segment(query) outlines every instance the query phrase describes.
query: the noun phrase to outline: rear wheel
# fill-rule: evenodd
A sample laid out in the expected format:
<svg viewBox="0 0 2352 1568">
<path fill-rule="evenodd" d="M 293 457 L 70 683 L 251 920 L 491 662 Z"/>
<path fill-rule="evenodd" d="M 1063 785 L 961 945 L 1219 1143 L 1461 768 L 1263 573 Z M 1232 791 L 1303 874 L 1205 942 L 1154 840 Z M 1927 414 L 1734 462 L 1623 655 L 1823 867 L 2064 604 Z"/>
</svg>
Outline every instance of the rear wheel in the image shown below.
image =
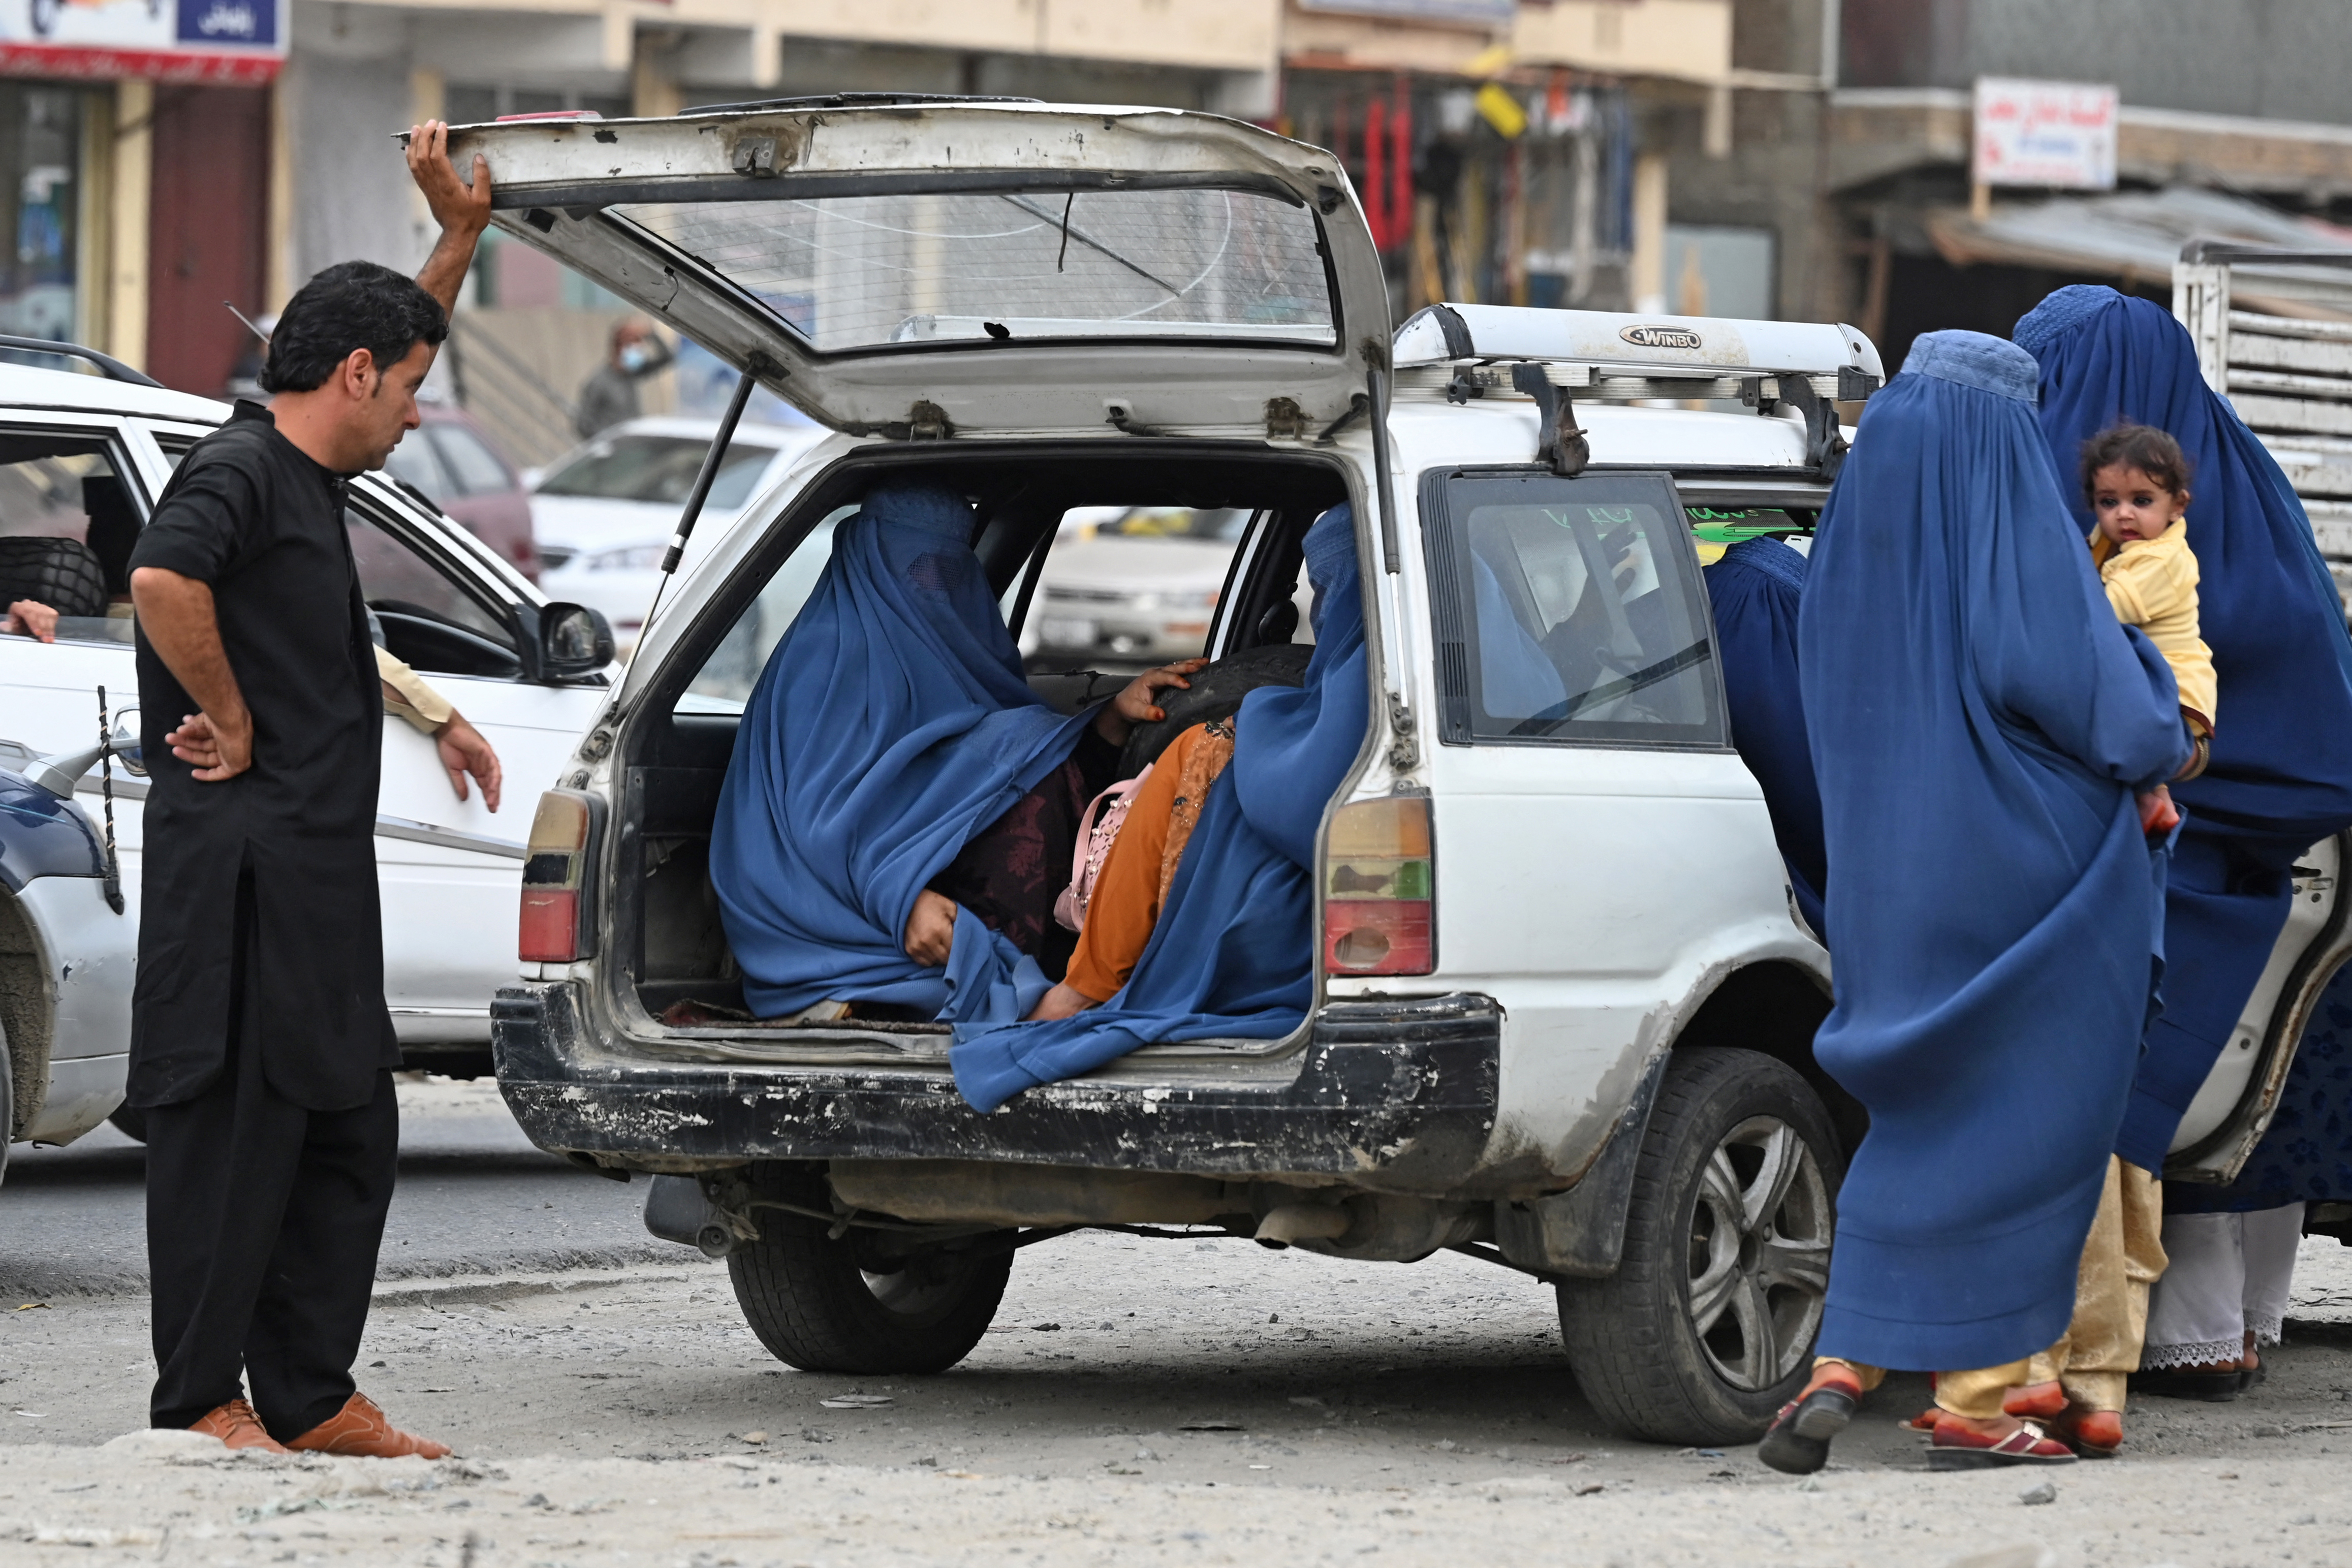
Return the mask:
<svg viewBox="0 0 2352 1568">
<path fill-rule="evenodd" d="M 977 1345 L 992 1320 L 1008 1280 L 1012 1258 L 1009 1249 L 987 1250 L 988 1237 L 955 1251 L 935 1247 L 906 1256 L 891 1256 L 879 1246 L 877 1232 L 852 1230 L 835 1240 L 824 1221 L 770 1207 L 754 1212 L 761 1238 L 730 1254 L 728 1265 L 740 1308 L 761 1342 L 779 1359 L 803 1371 L 867 1374 L 938 1373 L 959 1363 Z M 814 1207 L 796 1191 L 788 1200 Z"/>
<path fill-rule="evenodd" d="M 1607 1279 L 1563 1280 L 1557 1288 L 1563 1338 L 1579 1383 L 1601 1419 L 1633 1436 L 1685 1444 L 1752 1442 L 1805 1381 L 1822 1314 L 1842 1159 L 1829 1117 L 1814 1090 L 1793 1070 L 1773 1058 L 1745 1049 L 1695 1047 L 1672 1058 L 1640 1152 L 1620 1269 Z"/>
</svg>

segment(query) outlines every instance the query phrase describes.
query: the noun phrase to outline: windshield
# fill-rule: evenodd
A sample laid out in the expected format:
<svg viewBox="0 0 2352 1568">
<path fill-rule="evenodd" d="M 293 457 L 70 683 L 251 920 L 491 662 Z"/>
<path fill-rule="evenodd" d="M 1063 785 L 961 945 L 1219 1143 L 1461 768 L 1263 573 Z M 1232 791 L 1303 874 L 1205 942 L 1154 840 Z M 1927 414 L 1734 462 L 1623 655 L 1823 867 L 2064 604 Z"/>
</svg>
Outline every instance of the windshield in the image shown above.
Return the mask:
<svg viewBox="0 0 2352 1568">
<path fill-rule="evenodd" d="M 1318 223 L 1308 209 L 1255 193 L 1181 188 L 1068 193 L 967 192 L 783 200 L 618 205 L 608 210 L 746 290 L 780 322 L 823 352 L 928 342 L 1082 337 L 1248 337 L 1322 345 L 1336 340 Z"/>
<path fill-rule="evenodd" d="M 635 434 L 601 439 L 546 476 L 537 493 L 683 505 L 710 446 L 707 439 L 676 436 Z M 740 510 L 750 499 L 777 448 L 737 440 L 730 446 L 708 498 L 707 506 L 722 510 Z"/>
</svg>

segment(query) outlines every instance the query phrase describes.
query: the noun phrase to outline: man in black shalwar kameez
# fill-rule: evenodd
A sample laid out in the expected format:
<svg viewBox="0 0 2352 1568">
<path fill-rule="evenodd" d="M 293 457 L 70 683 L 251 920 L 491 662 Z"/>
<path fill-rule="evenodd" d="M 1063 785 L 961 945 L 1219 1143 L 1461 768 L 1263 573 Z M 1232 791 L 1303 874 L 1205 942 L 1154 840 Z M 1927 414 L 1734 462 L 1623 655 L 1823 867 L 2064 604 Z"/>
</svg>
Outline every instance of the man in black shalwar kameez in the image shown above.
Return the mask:
<svg viewBox="0 0 2352 1568">
<path fill-rule="evenodd" d="M 264 374 L 274 405 L 240 403 L 228 424 L 193 447 L 131 554 L 142 707 L 158 727 L 184 715 L 151 758 L 128 1103 L 148 1112 L 148 1232 L 158 1378 L 150 1407 L 153 1426 L 203 1430 L 233 1447 L 439 1458 L 446 1447 L 396 1431 L 352 1381 L 396 1164 L 398 1120 L 391 1073 L 401 1058 L 383 1001 L 382 934 L 373 841 L 383 709 L 365 607 L 343 521 L 345 479 L 381 465 L 404 432 L 489 208 L 488 170 L 478 157 L 470 187 L 457 178 L 437 121 L 412 132 L 409 163 L 443 230 L 421 279 L 349 262 L 313 278 L 282 311 Z M 492 791 L 496 768 L 485 746 L 463 763 Z"/>
</svg>

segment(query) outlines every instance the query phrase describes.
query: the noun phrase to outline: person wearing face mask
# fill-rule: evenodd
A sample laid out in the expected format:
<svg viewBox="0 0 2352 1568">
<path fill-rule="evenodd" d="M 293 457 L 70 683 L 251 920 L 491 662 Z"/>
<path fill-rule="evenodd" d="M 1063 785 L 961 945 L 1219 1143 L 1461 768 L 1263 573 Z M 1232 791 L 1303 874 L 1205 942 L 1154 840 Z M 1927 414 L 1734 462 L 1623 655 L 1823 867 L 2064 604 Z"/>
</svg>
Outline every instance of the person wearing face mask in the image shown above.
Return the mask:
<svg viewBox="0 0 2352 1568">
<path fill-rule="evenodd" d="M 619 323 L 614 328 L 608 359 L 582 386 L 573 426 L 582 439 L 589 439 L 617 424 L 638 417 L 642 412 L 637 382 L 668 366 L 674 358 L 667 345 L 640 322 L 633 320 Z"/>
</svg>

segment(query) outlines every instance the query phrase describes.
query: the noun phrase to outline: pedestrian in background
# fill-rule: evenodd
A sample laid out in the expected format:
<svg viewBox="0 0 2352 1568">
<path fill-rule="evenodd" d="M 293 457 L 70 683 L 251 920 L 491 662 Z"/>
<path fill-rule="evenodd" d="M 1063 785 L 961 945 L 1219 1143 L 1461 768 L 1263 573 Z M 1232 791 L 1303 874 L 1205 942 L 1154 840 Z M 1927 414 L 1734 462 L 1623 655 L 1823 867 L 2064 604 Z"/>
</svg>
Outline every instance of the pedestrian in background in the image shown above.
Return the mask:
<svg viewBox="0 0 2352 1568">
<path fill-rule="evenodd" d="M 641 322 L 632 320 L 619 322 L 613 331 L 607 361 L 582 385 L 574 424 L 577 434 L 589 440 L 609 427 L 641 416 L 638 382 L 670 365 L 674 357 L 667 344 Z"/>
<path fill-rule="evenodd" d="M 446 1447 L 396 1431 L 352 1381 L 395 1171 L 399 1121 L 391 1073 L 401 1058 L 383 1001 L 382 936 L 373 841 L 383 710 L 377 661 L 343 521 L 345 479 L 382 464 L 418 417 L 415 402 L 490 209 L 489 171 L 478 156 L 467 186 L 447 163 L 446 125 L 413 128 L 408 163 L 442 230 L 418 280 L 367 262 L 345 262 L 313 278 L 282 311 L 263 375 L 273 406 L 245 404 L 183 461 L 131 556 L 142 710 L 184 719 L 151 753 L 142 900 L 127 1103 L 148 1113 L 147 1220 L 157 1381 L 150 1405 L 153 1426 L 196 1429 L 236 1447 L 438 1458 Z M 478 782 L 495 798 L 495 765 L 470 760 Z"/>
<path fill-rule="evenodd" d="M 2116 622 L 2069 516 L 2035 416 L 2036 364 L 2024 350 L 1982 334 L 1942 331 L 1918 338 L 1900 375 L 1875 399 L 1822 515 L 1801 595 L 1798 658 L 1803 709 L 1822 801 L 1836 1003 L 1815 1041 L 1818 1059 L 1870 1112 L 1843 1190 L 1815 1375 L 1768 1431 L 1761 1457 L 1785 1472 L 1814 1471 L 1884 1367 L 1937 1371 L 1933 1468 L 2071 1462 L 2074 1453 L 2002 1409 L 2004 1396 L 2069 1324 L 2078 1268 L 2132 1081 L 2159 937 L 2160 858 L 2144 837 L 2134 792 L 2174 775 L 2191 752 L 2172 677 L 2155 649 Z"/>
</svg>

